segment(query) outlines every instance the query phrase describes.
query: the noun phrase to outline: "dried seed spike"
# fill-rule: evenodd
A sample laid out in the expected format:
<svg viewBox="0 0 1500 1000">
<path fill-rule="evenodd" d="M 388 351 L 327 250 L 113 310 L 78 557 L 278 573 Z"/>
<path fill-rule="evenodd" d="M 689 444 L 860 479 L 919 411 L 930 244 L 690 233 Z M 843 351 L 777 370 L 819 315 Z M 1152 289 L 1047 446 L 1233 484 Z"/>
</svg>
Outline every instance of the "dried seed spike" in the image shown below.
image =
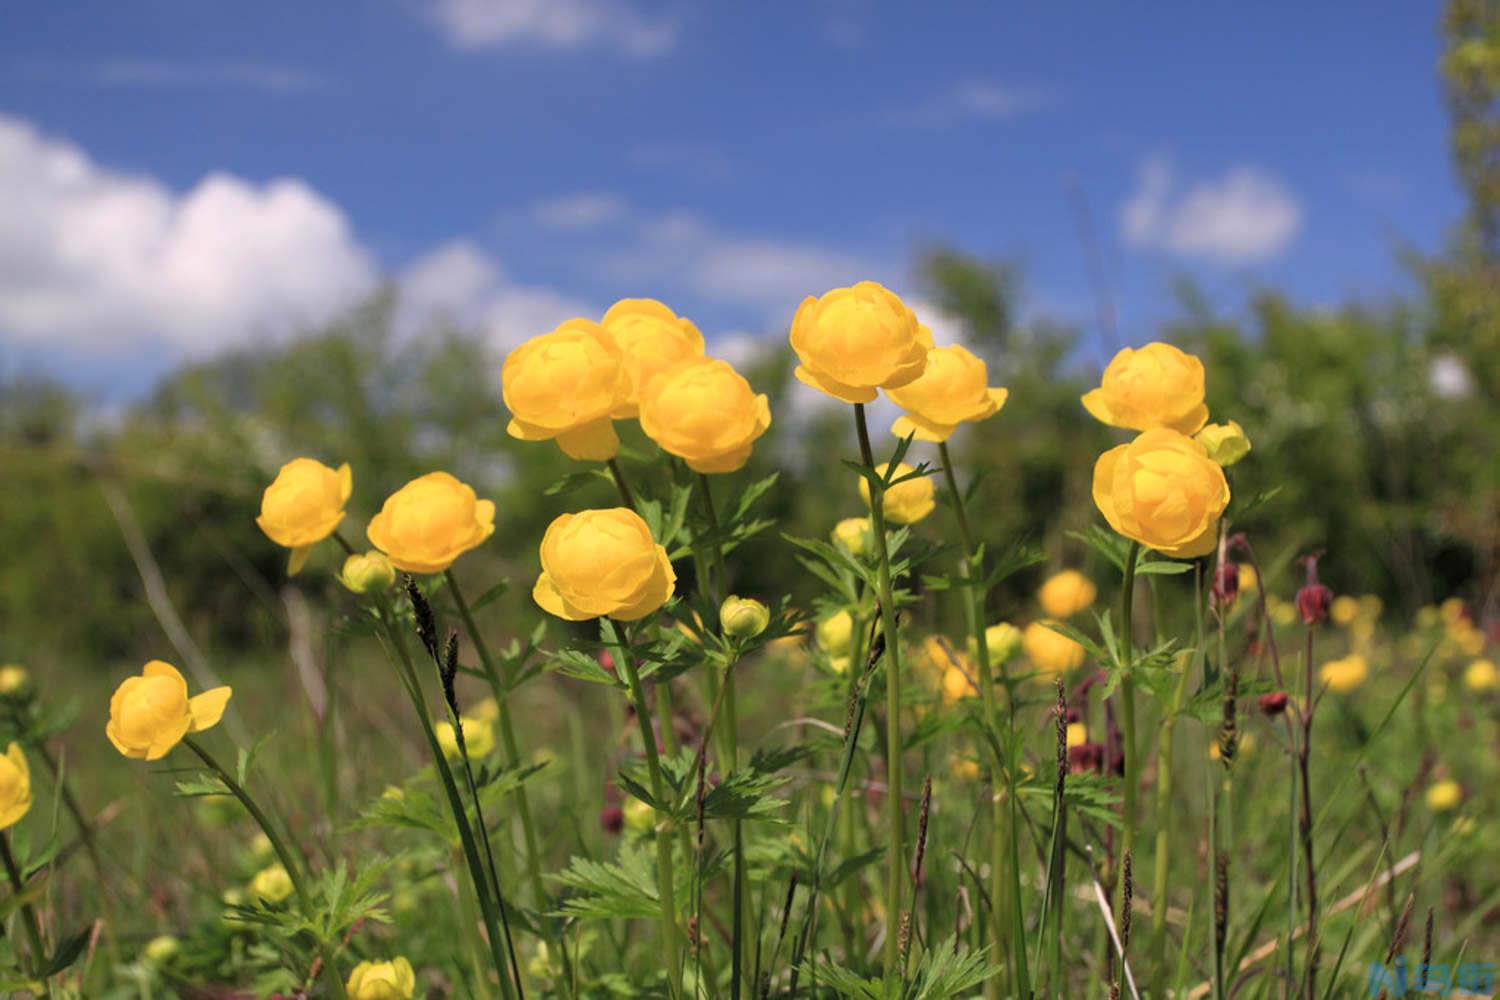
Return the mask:
<svg viewBox="0 0 1500 1000">
<path fill-rule="evenodd" d="M 403 574 L 403 585 L 413 609 L 418 637 L 434 661 L 438 661 L 437 636 L 435 617 L 426 596 L 410 574 Z"/>
<path fill-rule="evenodd" d="M 1433 908 L 1429 906 L 1426 913 L 1420 987 L 1425 990 L 1428 985 L 1428 971 L 1431 967 L 1434 921 L 1434 913 Z"/>
<path fill-rule="evenodd" d="M 706 770 L 706 754 L 707 750 L 705 741 L 697 755 L 696 798 L 697 848 L 700 856 L 704 848 L 705 838 L 705 801 L 707 793 Z"/>
<path fill-rule="evenodd" d="M 1222 709 L 1222 722 L 1218 737 L 1221 764 L 1226 770 L 1232 768 L 1238 746 L 1237 718 L 1238 670 L 1231 670 L 1228 675 L 1226 694 Z"/>
<path fill-rule="evenodd" d="M 911 911 L 903 911 L 899 924 L 898 937 L 898 946 L 902 968 L 904 968 L 909 956 L 911 941 Z"/>
<path fill-rule="evenodd" d="M 930 775 L 925 778 L 919 808 L 918 831 L 914 864 L 911 874 L 912 881 L 914 886 L 920 884 L 926 847 L 932 788 L 932 784 Z"/>
<path fill-rule="evenodd" d="M 1227 924 L 1229 908 L 1229 882 L 1228 873 L 1229 861 L 1227 852 L 1219 851 L 1216 856 L 1214 887 L 1214 923 L 1215 947 L 1221 951 L 1227 940 Z"/>
<path fill-rule="evenodd" d="M 458 667 L 459 637 L 456 633 L 451 633 L 445 648 L 445 655 L 440 670 L 440 674 L 445 700 L 456 717 L 459 713 L 455 684 Z"/>
<path fill-rule="evenodd" d="M 1133 855 L 1131 851 L 1126 851 L 1123 857 L 1122 880 L 1123 878 L 1122 909 L 1120 924 L 1121 947 L 1122 953 L 1128 949 L 1132 922 L 1133 902 Z"/>
<path fill-rule="evenodd" d="M 1385 964 L 1389 965 L 1404 946 L 1409 922 L 1414 903 L 1414 893 L 1407 896 L 1407 898 L 1397 922 L 1390 946 L 1385 956 Z"/>
<path fill-rule="evenodd" d="M 778 942 L 784 939 L 787 928 L 796 890 L 798 885 L 798 873 L 794 870 L 789 881 L 788 889 L 784 904 L 780 927 L 778 935 Z"/>
<path fill-rule="evenodd" d="M 1067 740 L 1067 699 L 1063 680 L 1059 677 L 1055 679 L 1056 692 L 1056 791 L 1058 795 L 1062 795 L 1069 762 Z"/>
</svg>

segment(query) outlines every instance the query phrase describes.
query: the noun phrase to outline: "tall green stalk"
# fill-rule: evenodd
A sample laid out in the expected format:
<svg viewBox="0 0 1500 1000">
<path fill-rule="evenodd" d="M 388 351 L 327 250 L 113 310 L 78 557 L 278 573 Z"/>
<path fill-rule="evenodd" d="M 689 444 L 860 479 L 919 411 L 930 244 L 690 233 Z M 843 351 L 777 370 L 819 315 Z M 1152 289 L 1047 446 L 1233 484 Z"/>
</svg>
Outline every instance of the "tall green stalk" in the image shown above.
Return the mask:
<svg viewBox="0 0 1500 1000">
<path fill-rule="evenodd" d="M 877 592 L 885 641 L 887 710 L 886 733 L 887 769 L 888 871 L 886 897 L 886 932 L 884 946 L 884 968 L 887 985 L 900 976 L 900 959 L 897 929 L 901 915 L 906 862 L 903 829 L 902 770 L 900 721 L 901 709 L 901 671 L 899 633 L 892 583 L 883 507 L 885 492 L 884 480 L 876 468 L 870 442 L 864 405 L 855 403 L 855 421 L 862 462 L 872 474 L 870 485 L 871 531 L 877 554 Z"/>
<path fill-rule="evenodd" d="M 992 925 L 996 957 L 1009 952 L 1018 966 L 1013 972 L 1016 983 L 1029 985 L 1029 971 L 1026 967 L 1024 925 L 1014 917 L 1020 908 L 1019 854 L 1007 848 L 1015 845 L 1013 810 L 1007 807 L 1015 797 L 1014 778 L 1006 761 L 997 761 L 996 781 L 1004 772 L 1007 792 L 1004 803 L 995 795 L 990 796 L 993 832 L 991 863 L 992 899 L 997 909 Z M 939 453 L 946 482 L 953 503 L 963 549 L 960 571 L 965 597 L 962 603 L 966 626 L 976 645 L 978 678 L 985 719 L 996 745 L 1006 747 L 995 702 L 994 685 L 985 617 L 986 589 L 970 581 L 983 577 L 982 558 L 969 524 L 964 495 L 959 489 L 947 443 L 940 442 Z M 991 998 L 998 997 L 999 984 L 992 979 L 986 983 L 986 992 Z M 1011 901 L 1005 920 L 1001 919 L 1002 901 Z M 1007 690 L 1007 705 L 1014 707 Z M 1006 948 L 1007 928 L 1010 947 Z"/>
<path fill-rule="evenodd" d="M 681 943 L 678 939 L 670 822 L 661 805 L 666 799 L 666 785 L 658 754 L 650 706 L 645 695 L 628 641 L 609 619 L 600 619 L 607 640 L 616 647 L 620 666 L 629 687 L 641 733 L 653 798 L 657 802 L 655 834 L 658 886 L 664 954 L 670 996 L 675 1000 L 682 996 Z"/>
<path fill-rule="evenodd" d="M 1137 822 L 1137 803 L 1140 768 L 1137 752 L 1135 690 L 1133 674 L 1133 645 L 1132 626 L 1136 569 L 1141 547 L 1139 542 L 1132 541 L 1126 559 L 1122 584 L 1119 630 L 1119 650 L 1121 669 L 1121 680 L 1119 688 L 1121 734 L 1124 746 L 1123 830 L 1121 857 L 1134 854 Z M 1123 880 L 1117 879 L 1120 899 L 1123 903 Z"/>
<path fill-rule="evenodd" d="M 23 922 L 30 947 L 30 953 L 27 965 L 34 973 L 40 969 L 46 956 L 41 934 L 40 923 L 36 911 L 29 900 L 21 904 Z M 0 859 L 3 863 L 14 894 L 16 898 L 24 898 L 25 886 L 22 873 L 12 852 L 10 844 L 10 833 L 0 831 Z"/>
<path fill-rule="evenodd" d="M 295 857 L 287 845 L 281 832 L 239 782 L 194 737 L 188 736 L 182 740 L 219 779 L 225 787 L 243 806 L 268 839 L 275 854 L 288 875 L 304 915 L 310 923 L 317 923 L 318 918 L 314 904 L 306 885 L 303 861 Z M 345 987 L 329 943 L 319 934 L 314 934 L 331 996 L 338 998 L 346 998 Z"/>
</svg>

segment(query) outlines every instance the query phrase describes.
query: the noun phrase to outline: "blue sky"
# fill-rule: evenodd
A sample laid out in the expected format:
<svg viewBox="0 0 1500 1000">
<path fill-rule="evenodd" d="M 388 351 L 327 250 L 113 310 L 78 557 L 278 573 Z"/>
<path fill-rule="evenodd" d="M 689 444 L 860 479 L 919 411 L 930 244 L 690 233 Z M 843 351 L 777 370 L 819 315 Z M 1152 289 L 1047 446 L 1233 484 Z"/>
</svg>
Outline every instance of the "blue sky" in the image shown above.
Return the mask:
<svg viewBox="0 0 1500 1000">
<path fill-rule="evenodd" d="M 1191 275 L 1226 313 L 1267 285 L 1308 304 L 1383 300 L 1405 286 L 1399 247 L 1435 248 L 1463 206 L 1449 165 L 1445 115 L 1437 75 L 1435 4 L 907 4 L 828 0 L 791 4 L 650 5 L 623 0 L 417 0 L 232 4 L 163 0 L 52 3 L 22 0 L 8 7 L 0 40 L 0 372 L 51 372 L 105 399 L 129 398 L 178 360 L 276 337 L 337 314 L 381 281 L 396 282 L 411 331 L 438 314 L 485 328 L 499 351 L 563 319 L 631 294 L 659 296 L 698 321 L 712 340 L 781 333 L 802 295 L 873 276 L 921 301 L 911 264 L 921 248 L 940 243 L 1019 263 L 1025 276 L 1023 313 L 1092 327 L 1094 312 L 1070 189 L 1087 197 L 1127 341 L 1146 341 L 1174 311 L 1173 279 Z"/>
</svg>

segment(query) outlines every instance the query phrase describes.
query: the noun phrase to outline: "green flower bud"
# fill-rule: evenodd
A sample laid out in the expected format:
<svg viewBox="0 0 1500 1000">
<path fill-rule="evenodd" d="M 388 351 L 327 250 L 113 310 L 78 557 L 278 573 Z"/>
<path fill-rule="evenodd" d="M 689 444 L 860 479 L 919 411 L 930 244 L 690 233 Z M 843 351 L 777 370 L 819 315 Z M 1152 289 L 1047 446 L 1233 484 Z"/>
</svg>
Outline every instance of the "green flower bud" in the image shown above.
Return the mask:
<svg viewBox="0 0 1500 1000">
<path fill-rule="evenodd" d="M 734 638 L 749 639 L 759 634 L 769 625 L 770 615 L 768 608 L 762 603 L 754 599 L 730 595 L 722 604 L 720 610 L 720 624 L 725 634 Z"/>
</svg>

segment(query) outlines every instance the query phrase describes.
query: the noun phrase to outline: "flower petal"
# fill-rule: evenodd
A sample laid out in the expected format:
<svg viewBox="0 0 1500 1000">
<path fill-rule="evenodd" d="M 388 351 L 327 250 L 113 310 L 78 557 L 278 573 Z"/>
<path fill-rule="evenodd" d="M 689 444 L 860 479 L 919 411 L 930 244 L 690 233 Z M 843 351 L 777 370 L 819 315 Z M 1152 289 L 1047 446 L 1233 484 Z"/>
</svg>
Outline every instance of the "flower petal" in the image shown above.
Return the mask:
<svg viewBox="0 0 1500 1000">
<path fill-rule="evenodd" d="M 620 441 L 614 430 L 612 421 L 607 418 L 564 431 L 556 436 L 556 443 L 567 456 L 578 460 L 603 462 L 613 458 L 618 453 Z"/>
<path fill-rule="evenodd" d="M 189 700 L 189 709 L 192 719 L 190 731 L 195 732 L 203 731 L 217 724 L 221 719 L 233 690 L 228 686 L 222 686 L 202 693 Z"/>
</svg>

